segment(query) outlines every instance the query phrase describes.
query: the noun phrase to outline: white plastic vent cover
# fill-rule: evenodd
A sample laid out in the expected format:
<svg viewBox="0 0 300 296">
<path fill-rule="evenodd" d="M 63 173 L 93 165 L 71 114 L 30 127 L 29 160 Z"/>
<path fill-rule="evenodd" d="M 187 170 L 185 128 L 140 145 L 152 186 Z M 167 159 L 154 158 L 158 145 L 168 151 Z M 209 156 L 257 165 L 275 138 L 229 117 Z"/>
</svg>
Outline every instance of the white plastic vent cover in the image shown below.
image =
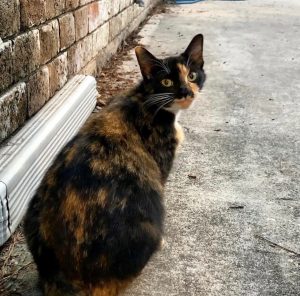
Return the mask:
<svg viewBox="0 0 300 296">
<path fill-rule="evenodd" d="M 0 148 L 0 245 L 4 244 L 17 227 L 25 213 L 28 204 L 46 170 L 62 147 L 75 135 L 94 109 L 97 95 L 95 79 L 89 76 L 80 75 L 75 77 L 58 93 L 46 105 L 43 109 L 39 112 L 14 136 Z"/>
</svg>

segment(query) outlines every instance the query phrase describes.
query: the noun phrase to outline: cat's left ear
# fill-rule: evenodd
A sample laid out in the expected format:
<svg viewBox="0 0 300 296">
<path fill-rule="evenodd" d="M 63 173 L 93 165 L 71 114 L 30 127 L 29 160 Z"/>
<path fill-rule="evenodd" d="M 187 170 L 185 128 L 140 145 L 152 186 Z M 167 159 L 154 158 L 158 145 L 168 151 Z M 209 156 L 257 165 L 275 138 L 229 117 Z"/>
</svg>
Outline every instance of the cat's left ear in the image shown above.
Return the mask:
<svg viewBox="0 0 300 296">
<path fill-rule="evenodd" d="M 149 51 L 144 48 L 140 46 L 135 47 L 135 51 L 137 58 L 143 77 L 149 79 L 151 78 L 154 67 L 157 67 L 157 58 L 150 53 Z"/>
<path fill-rule="evenodd" d="M 197 34 L 192 40 L 187 48 L 183 54 L 183 56 L 185 56 L 188 61 L 189 64 L 193 64 L 192 63 L 202 66 L 203 66 L 203 35 L 201 34 Z"/>
</svg>

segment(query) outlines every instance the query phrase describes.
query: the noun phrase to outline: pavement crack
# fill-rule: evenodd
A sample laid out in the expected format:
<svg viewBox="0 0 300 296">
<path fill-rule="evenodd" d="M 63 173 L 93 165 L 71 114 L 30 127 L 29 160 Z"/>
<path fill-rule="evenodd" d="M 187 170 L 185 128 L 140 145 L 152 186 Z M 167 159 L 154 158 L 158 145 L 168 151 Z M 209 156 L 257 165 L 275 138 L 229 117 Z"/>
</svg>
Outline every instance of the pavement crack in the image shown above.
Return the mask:
<svg viewBox="0 0 300 296">
<path fill-rule="evenodd" d="M 273 245 L 274 246 L 286 251 L 287 252 L 291 253 L 297 256 L 298 257 L 300 257 L 300 254 L 292 250 L 278 244 L 260 235 L 255 235 L 256 238 L 263 240 Z"/>
</svg>

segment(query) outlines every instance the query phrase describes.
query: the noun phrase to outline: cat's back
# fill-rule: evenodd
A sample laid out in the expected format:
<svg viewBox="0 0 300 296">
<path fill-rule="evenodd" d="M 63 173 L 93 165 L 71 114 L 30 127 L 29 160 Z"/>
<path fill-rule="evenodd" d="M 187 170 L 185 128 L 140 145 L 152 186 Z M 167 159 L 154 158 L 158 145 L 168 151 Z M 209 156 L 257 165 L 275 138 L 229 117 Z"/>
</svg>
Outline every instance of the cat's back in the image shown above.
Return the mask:
<svg viewBox="0 0 300 296">
<path fill-rule="evenodd" d="M 127 188 L 131 186 L 149 186 L 159 191 L 162 191 L 161 176 L 161 172 L 156 162 L 146 149 L 139 134 L 125 109 L 132 109 L 136 108 L 135 103 L 129 100 L 125 104 L 117 101 L 106 108 L 95 114 L 89 119 L 79 132 L 64 148 L 48 171 L 40 187 L 39 191 L 43 191 L 43 194 L 57 189 L 57 193 L 63 193 L 66 197 L 68 188 L 75 189 L 80 192 L 87 192 L 91 193 L 94 190 L 98 191 L 104 188 L 113 187 L 116 183 Z M 51 194 L 50 198 L 55 196 Z"/>
<path fill-rule="evenodd" d="M 116 103 L 91 117 L 76 136 L 69 142 L 58 156 L 46 174 L 29 208 L 25 222 L 25 228 L 30 247 L 35 248 L 37 236 L 53 248 L 63 270 L 71 276 L 79 271 L 90 277 L 98 277 L 101 270 L 97 266 L 104 253 L 110 256 L 108 264 L 114 264 L 120 271 L 120 275 L 130 273 L 140 269 L 157 246 L 161 238 L 163 214 L 161 174 L 157 164 L 145 148 L 137 132 L 129 120 L 125 117 L 120 104 Z M 131 231 L 135 236 L 138 232 L 141 241 L 149 240 L 148 235 L 153 243 L 151 250 L 134 267 L 132 271 L 126 269 L 131 258 L 119 258 L 118 246 L 125 245 L 129 246 L 134 243 L 130 237 Z M 136 248 L 133 244 L 130 248 Z M 95 254 L 94 249 L 99 250 Z"/>
<path fill-rule="evenodd" d="M 131 118 L 131 114 L 137 113 L 137 104 L 128 98 L 127 102 L 117 101 L 92 116 L 82 128 L 78 134 L 65 148 L 60 156 L 58 157 L 57 162 L 63 164 L 63 168 L 76 168 L 75 173 L 87 175 L 86 169 L 88 172 L 88 176 L 104 175 L 108 176 L 121 175 L 123 171 L 130 175 L 130 173 L 137 175 L 141 178 L 160 179 L 160 171 L 158 166 L 151 154 L 147 150 Z"/>
</svg>

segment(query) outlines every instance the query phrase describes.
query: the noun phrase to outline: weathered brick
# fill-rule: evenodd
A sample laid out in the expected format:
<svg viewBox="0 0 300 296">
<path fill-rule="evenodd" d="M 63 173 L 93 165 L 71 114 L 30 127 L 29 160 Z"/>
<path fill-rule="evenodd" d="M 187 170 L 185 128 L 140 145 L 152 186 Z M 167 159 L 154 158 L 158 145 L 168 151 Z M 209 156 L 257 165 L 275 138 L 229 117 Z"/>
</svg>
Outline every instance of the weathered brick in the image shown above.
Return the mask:
<svg viewBox="0 0 300 296">
<path fill-rule="evenodd" d="M 46 18 L 46 12 L 45 7 L 46 1 L 40 0 L 20 0 L 21 16 L 21 26 L 24 28 L 32 27 L 33 26 L 42 23 Z"/>
<path fill-rule="evenodd" d="M 77 43 L 73 45 L 68 49 L 68 55 L 67 53 L 68 61 L 68 78 L 69 78 L 76 74 L 80 71 L 81 67 L 81 55 L 80 57 L 81 44 L 79 43 Z"/>
<path fill-rule="evenodd" d="M 112 40 L 121 32 L 122 26 L 122 21 L 120 15 L 118 15 L 109 20 L 109 30 L 110 40 Z"/>
<path fill-rule="evenodd" d="M 102 8 L 100 5 L 101 5 L 101 2 L 99 1 L 92 3 L 89 6 L 89 32 L 91 32 L 101 25 L 100 24 L 104 21 L 101 18 L 101 12 L 100 12 Z"/>
<path fill-rule="evenodd" d="M 83 65 L 85 65 L 89 62 L 90 62 L 93 57 L 93 37 L 90 33 L 83 41 L 82 39 L 83 45 Z"/>
<path fill-rule="evenodd" d="M 13 51 L 13 73 L 14 81 L 16 81 L 20 78 L 22 78 L 26 76 L 38 68 L 40 61 L 40 47 L 39 30 L 33 30 L 19 36 L 15 38 L 14 42 Z"/>
<path fill-rule="evenodd" d="M 140 12 L 144 9 L 137 4 L 134 4 L 133 6 L 133 10 L 134 18 L 136 18 L 140 13 Z"/>
<path fill-rule="evenodd" d="M 52 58 L 56 56 L 59 51 L 59 29 L 58 22 L 59 21 L 55 20 L 41 27 L 40 32 L 41 56 L 41 63 L 44 64 L 50 60 Z"/>
<path fill-rule="evenodd" d="M 128 18 L 128 9 L 123 10 L 120 14 L 121 22 L 121 30 L 125 29 L 125 28 L 127 25 L 129 21 Z"/>
<path fill-rule="evenodd" d="M 3 0 L 1 1 L 0 2 L 0 38 L 4 38 L 4 37 L 12 35 L 18 32 L 20 28 L 20 10 L 19 1 L 17 0 Z"/>
<path fill-rule="evenodd" d="M 97 60 L 93 59 L 80 71 L 81 74 L 88 75 L 95 75 L 97 71 L 97 66 L 96 61 Z"/>
<path fill-rule="evenodd" d="M 41 109 L 41 108 L 49 98 L 50 94 L 49 87 L 49 70 L 47 66 L 44 66 L 36 73 L 30 77 L 29 78 L 27 86 L 28 102 L 28 113 L 29 117 L 30 117 L 37 112 L 37 111 Z"/>
<path fill-rule="evenodd" d="M 46 4 L 46 17 L 47 19 L 51 19 L 64 13 L 65 9 L 65 0 L 48 0 L 43 2 L 47 3 Z"/>
<path fill-rule="evenodd" d="M 27 107 L 26 86 L 23 82 L 16 85 L 5 93 L 0 97 L 0 142 L 6 138 L 25 122 L 27 113 Z"/>
<path fill-rule="evenodd" d="M 93 1 L 95 0 L 80 0 L 80 5 L 84 5 Z"/>
<path fill-rule="evenodd" d="M 120 11 L 122 11 L 126 6 L 127 8 L 127 0 L 120 0 Z"/>
<path fill-rule="evenodd" d="M 88 35 L 87 37 L 82 40 L 78 43 L 78 47 L 80 59 L 80 62 L 81 68 L 87 64 L 92 58 L 93 56 L 93 37 L 92 35 Z"/>
<path fill-rule="evenodd" d="M 109 41 L 109 24 L 108 22 L 104 24 L 93 33 L 93 56 L 96 56 L 100 50 L 107 46 L 107 45 Z"/>
<path fill-rule="evenodd" d="M 103 22 L 107 21 L 110 17 L 111 13 L 110 12 L 110 0 L 102 0 L 100 6 L 100 17 L 102 21 Z"/>
<path fill-rule="evenodd" d="M 6 88 L 13 82 L 12 65 L 12 45 L 11 41 L 4 43 L 3 44 L 0 40 L 0 92 Z"/>
<path fill-rule="evenodd" d="M 97 66 L 97 67 L 101 68 L 101 66 L 103 66 L 107 60 L 109 60 L 116 52 L 122 40 L 121 35 L 121 34 L 118 36 L 112 41 L 103 49 L 100 51 L 96 58 Z"/>
<path fill-rule="evenodd" d="M 49 77 L 50 97 L 52 97 L 55 93 L 56 91 L 62 88 L 67 81 L 68 72 L 67 57 L 67 52 L 65 52 L 59 56 L 52 61 L 52 62 L 48 64 L 49 73 Z"/>
<path fill-rule="evenodd" d="M 110 9 L 111 17 L 117 15 L 119 13 L 120 9 L 120 1 L 111 1 L 111 5 Z"/>
<path fill-rule="evenodd" d="M 88 35 L 87 37 L 72 46 L 68 51 L 68 65 L 69 77 L 72 76 L 77 73 L 87 64 L 92 60 L 94 51 L 93 50 L 93 35 Z"/>
<path fill-rule="evenodd" d="M 65 5 L 67 7 L 65 7 L 67 11 L 73 9 L 77 8 L 80 4 L 80 1 L 78 0 L 66 0 Z"/>
<path fill-rule="evenodd" d="M 133 5 L 132 5 L 128 7 L 127 12 L 128 22 L 131 22 L 134 18 L 134 9 Z"/>
<path fill-rule="evenodd" d="M 89 11 L 88 6 L 86 6 L 79 9 L 74 12 L 75 22 L 75 31 L 76 41 L 77 41 L 82 38 L 88 34 L 88 13 Z"/>
<path fill-rule="evenodd" d="M 75 42 L 75 28 L 74 17 L 72 13 L 69 13 L 59 18 L 60 36 L 60 48 L 63 49 L 67 48 Z"/>
</svg>

